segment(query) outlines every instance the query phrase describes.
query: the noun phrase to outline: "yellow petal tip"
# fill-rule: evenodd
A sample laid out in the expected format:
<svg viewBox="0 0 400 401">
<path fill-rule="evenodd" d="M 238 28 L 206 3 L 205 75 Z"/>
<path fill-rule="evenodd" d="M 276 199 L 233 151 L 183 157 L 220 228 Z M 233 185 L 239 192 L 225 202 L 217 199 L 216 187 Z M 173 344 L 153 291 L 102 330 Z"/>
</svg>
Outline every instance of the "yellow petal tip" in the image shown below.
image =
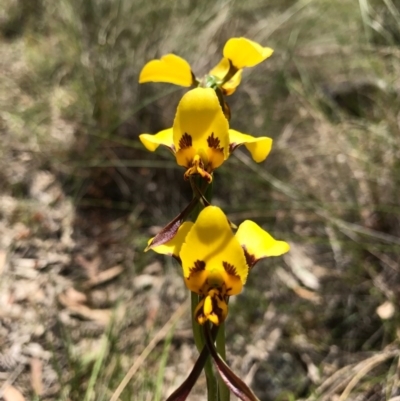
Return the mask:
<svg viewBox="0 0 400 401">
<path fill-rule="evenodd" d="M 187 87 L 191 86 L 193 82 L 193 78 L 190 66 L 186 61 L 180 57 L 173 54 L 167 54 L 159 60 L 150 60 L 143 68 L 139 76 L 139 83 L 156 82 L 164 82 Z"/>
<path fill-rule="evenodd" d="M 224 48 L 223 53 L 224 57 L 228 58 L 237 69 L 241 69 L 247 67 L 252 67 L 260 63 L 272 55 L 273 49 L 268 47 L 264 47 L 257 43 L 251 40 L 241 37 L 239 38 L 232 38 L 228 40 Z"/>
</svg>

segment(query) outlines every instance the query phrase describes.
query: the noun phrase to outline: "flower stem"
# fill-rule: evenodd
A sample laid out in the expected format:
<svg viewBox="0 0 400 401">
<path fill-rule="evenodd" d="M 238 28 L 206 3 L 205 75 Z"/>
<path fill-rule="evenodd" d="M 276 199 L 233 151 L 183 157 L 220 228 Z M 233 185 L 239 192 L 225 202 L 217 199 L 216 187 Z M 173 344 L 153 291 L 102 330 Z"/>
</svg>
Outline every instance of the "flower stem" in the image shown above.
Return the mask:
<svg viewBox="0 0 400 401">
<path fill-rule="evenodd" d="M 219 396 L 218 381 L 211 362 L 210 357 L 208 357 L 204 367 L 207 384 L 207 401 L 219 401 Z M 196 346 L 199 352 L 201 352 L 205 344 L 205 340 L 203 331 L 201 327 L 198 323 L 195 316 L 195 310 L 199 302 L 199 298 L 198 294 L 191 292 L 191 306 L 192 328 Z M 212 194 L 212 184 L 208 184 L 200 177 L 191 177 L 190 181 L 193 191 L 193 197 L 196 198 L 204 197 L 206 201 L 211 202 Z M 203 208 L 202 202 L 199 202 L 192 212 L 191 214 L 191 218 L 194 222 Z"/>
<path fill-rule="evenodd" d="M 194 339 L 196 346 L 200 353 L 203 348 L 204 344 L 204 340 L 202 331 L 200 326 L 196 321 L 194 313 L 197 305 L 198 305 L 199 301 L 199 297 L 197 293 L 191 292 L 191 310 L 192 324 L 192 328 Z"/>
<path fill-rule="evenodd" d="M 219 327 L 219 328 L 216 340 L 216 347 L 219 354 L 224 361 L 226 360 L 225 339 L 225 323 L 222 323 Z M 219 400 L 220 401 L 230 401 L 230 391 L 220 376 L 219 376 L 218 380 Z"/>
</svg>

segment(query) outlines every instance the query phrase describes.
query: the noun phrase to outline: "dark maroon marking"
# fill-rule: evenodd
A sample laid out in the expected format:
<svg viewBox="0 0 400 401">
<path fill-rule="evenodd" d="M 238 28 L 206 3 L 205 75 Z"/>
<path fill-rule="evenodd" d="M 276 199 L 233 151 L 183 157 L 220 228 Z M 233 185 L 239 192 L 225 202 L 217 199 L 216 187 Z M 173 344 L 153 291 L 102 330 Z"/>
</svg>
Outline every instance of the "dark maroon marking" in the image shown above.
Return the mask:
<svg viewBox="0 0 400 401">
<path fill-rule="evenodd" d="M 195 164 L 196 163 L 192 160 L 188 160 L 187 158 L 187 164 L 191 166 L 189 167 L 193 167 Z M 198 164 L 201 169 L 204 169 L 204 163 L 202 159 L 200 159 Z"/>
<path fill-rule="evenodd" d="M 210 133 L 212 134 L 207 138 L 207 142 L 209 147 L 220 151 L 223 151 L 223 148 L 220 147 L 220 139 L 215 137 L 214 138 L 214 133 Z"/>
<path fill-rule="evenodd" d="M 179 143 L 179 148 L 182 149 L 186 149 L 190 147 L 192 147 L 192 138 L 189 134 L 185 133 L 184 133 L 182 137 L 180 138 Z"/>
<path fill-rule="evenodd" d="M 230 263 L 224 261 L 223 264 L 222 262 L 224 268 L 227 273 L 238 278 L 240 278 L 240 277 L 237 273 L 237 271 L 235 267 L 231 264 L 228 264 Z"/>
<path fill-rule="evenodd" d="M 201 271 L 205 269 L 206 263 L 204 261 L 198 260 L 194 262 L 194 267 L 189 268 L 190 274 L 192 274 Z"/>
<path fill-rule="evenodd" d="M 223 310 L 218 306 L 218 302 L 214 297 L 211 298 L 212 302 L 212 314 L 217 315 L 220 321 L 222 320 L 222 314 Z"/>
<path fill-rule="evenodd" d="M 229 145 L 229 153 L 232 154 L 240 145 L 241 144 L 231 143 Z"/>
<path fill-rule="evenodd" d="M 245 246 L 242 246 L 243 249 L 246 262 L 250 269 L 256 264 L 258 260 L 255 256 L 250 254 L 247 250 Z"/>
</svg>

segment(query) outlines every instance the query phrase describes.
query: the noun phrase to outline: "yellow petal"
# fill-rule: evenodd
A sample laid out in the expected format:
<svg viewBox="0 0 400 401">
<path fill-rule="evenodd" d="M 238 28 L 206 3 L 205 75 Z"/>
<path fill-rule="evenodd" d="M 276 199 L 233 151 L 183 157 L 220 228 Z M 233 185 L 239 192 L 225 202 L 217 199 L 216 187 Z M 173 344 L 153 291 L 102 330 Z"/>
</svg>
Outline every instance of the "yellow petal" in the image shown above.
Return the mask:
<svg viewBox="0 0 400 401">
<path fill-rule="evenodd" d="M 178 164 L 186 167 L 191 167 L 191 162 L 196 154 L 200 156 L 205 168 L 209 172 L 218 167 L 229 156 L 229 135 L 228 131 L 229 127 L 228 122 L 224 115 L 216 94 L 214 90 L 210 88 L 196 88 L 186 93 L 182 98 L 178 106 L 173 126 L 173 141 L 177 152 L 176 156 Z"/>
<path fill-rule="evenodd" d="M 173 256 L 178 258 L 182 246 L 186 237 L 193 225 L 193 222 L 184 222 L 179 228 L 175 236 L 169 241 L 164 244 L 151 248 L 154 252 L 161 254 Z M 152 237 L 148 242 L 149 245 L 153 239 Z"/>
<path fill-rule="evenodd" d="M 226 58 L 222 58 L 220 62 L 211 70 L 209 74 L 215 77 L 219 80 L 223 80 L 228 73 L 230 69 L 230 61 Z M 222 90 L 225 95 L 230 95 L 234 93 L 237 87 L 240 84 L 242 76 L 242 69 L 241 69 L 235 73 L 230 80 L 221 85 Z"/>
<path fill-rule="evenodd" d="M 260 63 L 272 55 L 273 49 L 267 47 L 263 47 L 257 43 L 242 37 L 240 38 L 233 38 L 229 39 L 225 45 L 223 52 L 224 57 L 229 59 L 232 63 L 237 69 L 241 69 L 247 67 L 252 67 Z"/>
<path fill-rule="evenodd" d="M 245 220 L 239 227 L 235 236 L 245 251 L 246 255 L 246 259 L 250 268 L 259 260 L 266 257 L 279 256 L 289 251 L 290 247 L 289 244 L 284 241 L 277 241 L 267 232 L 255 223 L 249 220 Z"/>
<path fill-rule="evenodd" d="M 140 140 L 147 150 L 153 152 L 160 146 L 158 145 L 163 145 L 173 150 L 173 132 L 172 128 L 171 128 L 160 131 L 159 133 L 153 135 L 149 134 L 142 134 L 138 136 Z"/>
<path fill-rule="evenodd" d="M 234 93 L 236 89 L 239 85 L 241 83 L 242 73 L 243 69 L 241 69 L 237 72 L 235 73 L 231 79 L 222 85 L 222 87 L 224 94 L 228 96 Z"/>
<path fill-rule="evenodd" d="M 272 139 L 267 137 L 254 137 L 250 135 L 244 134 L 232 129 L 229 129 L 230 149 L 231 153 L 238 147 L 243 145 L 247 148 L 255 162 L 259 163 L 265 160 L 271 150 L 272 144 Z"/>
<path fill-rule="evenodd" d="M 222 58 L 220 62 L 210 71 L 209 75 L 210 75 L 214 76 L 220 80 L 222 80 L 226 75 L 229 72 L 230 66 L 229 60 L 226 58 Z"/>
<path fill-rule="evenodd" d="M 187 61 L 173 54 L 167 54 L 159 60 L 151 60 L 142 68 L 139 78 L 139 83 L 154 82 L 163 82 L 188 87 L 192 85 L 193 81 L 193 77 L 190 66 Z"/>
<path fill-rule="evenodd" d="M 186 284 L 190 290 L 205 295 L 213 288 L 222 288 L 225 284 L 226 288 L 226 295 L 234 295 L 240 293 L 242 288 L 242 284 L 246 281 L 248 270 L 243 251 L 241 246 L 233 234 L 227 218 L 220 208 L 213 206 L 208 206 L 202 210 L 188 235 L 182 247 L 180 254 Z"/>
</svg>

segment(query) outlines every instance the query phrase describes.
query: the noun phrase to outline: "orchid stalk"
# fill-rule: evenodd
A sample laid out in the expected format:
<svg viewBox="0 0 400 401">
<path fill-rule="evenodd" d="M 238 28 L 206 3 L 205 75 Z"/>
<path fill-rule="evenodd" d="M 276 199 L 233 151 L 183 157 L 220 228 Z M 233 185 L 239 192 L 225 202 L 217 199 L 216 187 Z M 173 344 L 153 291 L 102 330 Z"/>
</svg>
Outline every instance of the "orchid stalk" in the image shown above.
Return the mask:
<svg viewBox="0 0 400 401">
<path fill-rule="evenodd" d="M 237 228 L 227 217 L 221 208 L 212 205 L 213 172 L 222 165 L 238 147 L 245 146 L 256 163 L 264 162 L 271 150 L 272 139 L 264 136 L 256 137 L 231 129 L 229 122 L 231 111 L 224 97 L 233 94 L 241 82 L 243 69 L 257 65 L 272 55 L 273 50 L 245 38 L 232 38 L 227 41 L 223 50 L 223 59 L 207 74 L 201 78 L 196 77 L 187 61 L 174 54 L 168 54 L 157 60 L 151 60 L 143 67 L 138 82 L 164 82 L 192 88 L 184 94 L 178 105 L 172 127 L 163 130 L 155 134 L 141 134 L 140 141 L 150 151 L 154 151 L 160 146 L 167 147 L 175 158 L 178 165 L 184 168 L 183 178 L 190 181 L 193 191 L 193 198 L 186 208 L 149 241 L 146 249 L 174 257 L 181 266 L 184 283 L 191 292 L 193 336 L 200 354 L 195 366 L 183 384 L 168 397 L 167 401 L 185 401 L 202 370 L 206 372 L 208 401 L 229 401 L 231 391 L 240 399 L 246 401 L 258 400 L 249 387 L 230 369 L 225 360 L 225 322 L 229 312 L 229 298 L 242 292 L 251 271 L 257 262 L 262 259 L 281 255 L 289 251 L 289 245 L 284 241 L 277 240 L 256 223 L 249 220 L 244 221 Z"/>
</svg>

